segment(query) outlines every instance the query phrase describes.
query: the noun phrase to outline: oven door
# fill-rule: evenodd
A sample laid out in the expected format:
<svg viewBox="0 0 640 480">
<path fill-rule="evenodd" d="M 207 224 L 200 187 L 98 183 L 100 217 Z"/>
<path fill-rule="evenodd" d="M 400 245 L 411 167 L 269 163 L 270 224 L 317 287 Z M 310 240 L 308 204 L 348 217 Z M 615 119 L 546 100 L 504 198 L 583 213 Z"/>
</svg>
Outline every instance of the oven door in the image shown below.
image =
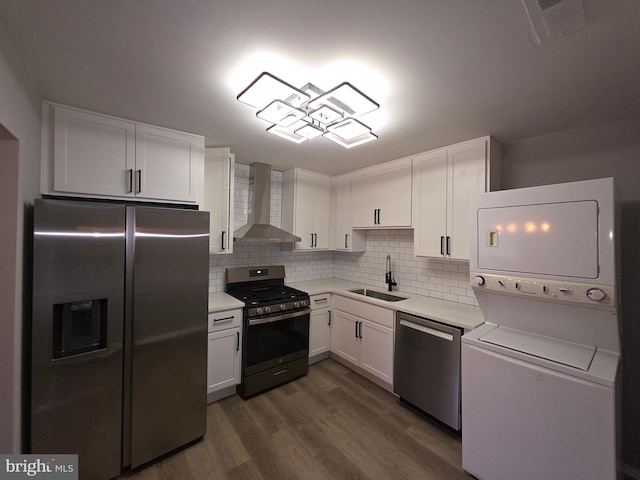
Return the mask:
<svg viewBox="0 0 640 480">
<path fill-rule="evenodd" d="M 244 375 L 248 376 L 291 361 L 308 356 L 310 308 L 292 312 L 282 313 L 250 319 L 245 323 L 244 348 Z"/>
</svg>

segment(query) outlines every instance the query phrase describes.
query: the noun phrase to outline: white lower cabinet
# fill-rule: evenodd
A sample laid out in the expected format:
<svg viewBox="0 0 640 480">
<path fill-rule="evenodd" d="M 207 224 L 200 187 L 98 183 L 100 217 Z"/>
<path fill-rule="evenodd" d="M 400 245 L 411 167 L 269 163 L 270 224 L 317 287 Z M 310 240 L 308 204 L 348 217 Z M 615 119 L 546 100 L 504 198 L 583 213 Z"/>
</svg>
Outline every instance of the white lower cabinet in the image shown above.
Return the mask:
<svg viewBox="0 0 640 480">
<path fill-rule="evenodd" d="M 235 393 L 235 386 L 241 382 L 242 317 L 242 309 L 236 309 L 208 314 L 208 321 L 209 326 L 208 343 L 207 391 L 208 401 L 211 402 Z"/>
<path fill-rule="evenodd" d="M 309 363 L 313 363 L 327 357 L 330 351 L 331 327 L 332 322 L 331 297 L 329 293 L 310 296 L 310 303 L 311 309 L 310 318 L 309 341 Z"/>
<path fill-rule="evenodd" d="M 335 355 L 381 380 L 388 389 L 393 385 L 394 311 L 368 303 L 336 295 L 333 302 L 333 318 L 331 332 L 331 352 Z"/>
</svg>

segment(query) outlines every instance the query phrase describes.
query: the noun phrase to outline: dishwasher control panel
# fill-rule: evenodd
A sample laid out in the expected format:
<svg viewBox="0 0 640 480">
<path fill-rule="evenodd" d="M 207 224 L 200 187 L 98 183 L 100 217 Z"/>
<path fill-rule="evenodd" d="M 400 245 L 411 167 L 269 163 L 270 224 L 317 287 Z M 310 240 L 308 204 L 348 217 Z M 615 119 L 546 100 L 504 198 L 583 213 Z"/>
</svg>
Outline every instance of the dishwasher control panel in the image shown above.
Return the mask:
<svg viewBox="0 0 640 480">
<path fill-rule="evenodd" d="M 609 309 L 616 307 L 616 293 L 614 287 L 607 285 L 592 285 L 583 283 L 558 281 L 535 278 L 491 274 L 480 272 L 470 272 L 471 287 L 477 292 L 498 293 L 526 297 L 542 300 L 564 303 L 587 305 Z"/>
</svg>

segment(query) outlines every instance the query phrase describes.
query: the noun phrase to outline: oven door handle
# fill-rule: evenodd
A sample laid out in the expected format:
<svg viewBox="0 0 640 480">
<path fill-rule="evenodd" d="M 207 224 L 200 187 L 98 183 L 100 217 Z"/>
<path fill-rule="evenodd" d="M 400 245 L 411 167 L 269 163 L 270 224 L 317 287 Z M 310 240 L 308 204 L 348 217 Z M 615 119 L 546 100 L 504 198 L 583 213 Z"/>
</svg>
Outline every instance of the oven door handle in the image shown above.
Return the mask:
<svg viewBox="0 0 640 480">
<path fill-rule="evenodd" d="M 251 326 L 256 325 L 275 322 L 292 318 L 301 317 L 310 313 L 311 309 L 309 307 L 304 309 L 293 312 L 276 315 L 264 318 L 258 318 L 249 320 L 248 324 Z"/>
</svg>

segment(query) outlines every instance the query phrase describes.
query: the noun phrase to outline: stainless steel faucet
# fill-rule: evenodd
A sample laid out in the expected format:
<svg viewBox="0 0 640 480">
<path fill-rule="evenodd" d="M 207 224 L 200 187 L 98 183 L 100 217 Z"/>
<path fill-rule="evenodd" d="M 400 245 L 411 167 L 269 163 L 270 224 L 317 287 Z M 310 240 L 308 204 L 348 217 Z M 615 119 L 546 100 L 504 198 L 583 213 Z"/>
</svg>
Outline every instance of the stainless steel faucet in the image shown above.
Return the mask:
<svg viewBox="0 0 640 480">
<path fill-rule="evenodd" d="M 395 281 L 392 276 L 391 265 L 391 260 L 390 255 L 387 255 L 386 260 L 386 266 L 385 283 L 388 284 L 388 291 L 392 291 L 392 287 L 398 285 Z"/>
</svg>

